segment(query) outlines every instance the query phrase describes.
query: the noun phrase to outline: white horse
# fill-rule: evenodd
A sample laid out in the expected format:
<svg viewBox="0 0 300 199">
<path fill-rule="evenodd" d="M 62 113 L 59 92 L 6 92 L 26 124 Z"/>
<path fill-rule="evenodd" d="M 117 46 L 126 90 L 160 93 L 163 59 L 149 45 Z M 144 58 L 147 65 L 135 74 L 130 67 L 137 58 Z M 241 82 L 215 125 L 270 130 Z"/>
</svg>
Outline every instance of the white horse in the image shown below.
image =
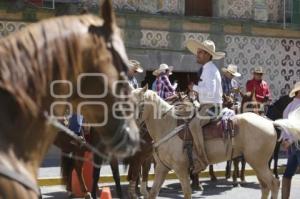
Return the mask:
<svg viewBox="0 0 300 199">
<path fill-rule="evenodd" d="M 205 147 L 209 164 L 213 164 L 225 161 L 237 156 L 244 155 L 245 159 L 255 171 L 261 186 L 262 195 L 262 199 L 267 199 L 270 191 L 273 199 L 277 199 L 280 182 L 273 175 L 268 166 L 268 162 L 272 155 L 276 143 L 277 137 L 273 122 L 253 113 L 243 113 L 245 114 L 236 115 L 233 119 L 237 125 L 237 130 L 233 145 L 230 140 L 225 141 L 224 139 L 220 138 L 205 141 Z M 186 199 L 191 198 L 191 191 L 189 175 L 189 162 L 188 157 L 183 147 L 183 140 L 176 136 L 171 136 L 164 142 L 159 145 L 154 151 L 154 156 L 157 163 L 155 170 L 155 176 L 154 183 L 149 194 L 149 198 L 156 198 L 168 172 L 173 169 L 180 181 L 183 192 Z M 156 144 L 168 135 L 171 131 L 177 127 L 177 120 L 170 111 L 173 107 L 160 98 L 155 92 L 148 90 L 145 88 L 133 90 L 132 94 L 136 99 L 140 108 L 139 119 L 145 121 L 150 134 Z M 189 125 L 190 127 L 195 126 L 194 122 L 199 123 L 198 118 L 194 118 Z M 157 118 L 157 112 L 163 113 L 161 118 Z M 191 131 L 196 130 L 196 128 L 192 128 Z"/>
</svg>

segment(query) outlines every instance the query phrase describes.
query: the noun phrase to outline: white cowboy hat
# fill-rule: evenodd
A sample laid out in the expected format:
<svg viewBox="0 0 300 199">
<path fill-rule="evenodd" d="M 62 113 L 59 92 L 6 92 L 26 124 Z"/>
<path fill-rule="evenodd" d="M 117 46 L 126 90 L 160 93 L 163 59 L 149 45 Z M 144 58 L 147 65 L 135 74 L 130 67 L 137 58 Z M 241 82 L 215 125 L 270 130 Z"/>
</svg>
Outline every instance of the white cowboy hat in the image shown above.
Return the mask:
<svg viewBox="0 0 300 199">
<path fill-rule="evenodd" d="M 294 86 L 294 87 L 290 93 L 289 94 L 290 97 L 294 97 L 296 92 L 299 91 L 300 91 L 300 82 L 297 82 Z"/>
<path fill-rule="evenodd" d="M 172 66 L 168 66 L 167 64 L 161 64 L 159 67 L 159 68 L 154 71 L 153 70 L 153 75 L 156 76 L 160 75 L 161 73 L 167 71 L 165 70 L 169 70 L 171 72 L 169 74 L 171 75 L 172 74 L 171 70 L 172 72 L 173 68 Z"/>
<path fill-rule="evenodd" d="M 225 53 L 223 52 L 216 52 L 215 50 L 215 46 L 214 42 L 210 40 L 206 40 L 202 42 L 200 42 L 196 40 L 188 40 L 187 45 L 186 45 L 189 50 L 194 54 L 197 55 L 198 48 L 199 49 L 201 49 L 207 52 L 212 55 L 212 59 L 217 60 L 225 57 Z"/>
<path fill-rule="evenodd" d="M 141 66 L 140 62 L 136 60 L 129 60 L 129 68 L 133 68 L 136 72 L 141 73 L 143 72 L 143 68 Z"/>
<path fill-rule="evenodd" d="M 223 72 L 227 72 L 231 74 L 236 77 L 240 77 L 241 75 L 242 74 L 238 73 L 238 70 L 237 65 L 229 64 L 227 68 L 222 68 L 222 69 Z"/>
<path fill-rule="evenodd" d="M 261 67 L 255 67 L 253 73 L 264 74 L 263 68 Z"/>
</svg>

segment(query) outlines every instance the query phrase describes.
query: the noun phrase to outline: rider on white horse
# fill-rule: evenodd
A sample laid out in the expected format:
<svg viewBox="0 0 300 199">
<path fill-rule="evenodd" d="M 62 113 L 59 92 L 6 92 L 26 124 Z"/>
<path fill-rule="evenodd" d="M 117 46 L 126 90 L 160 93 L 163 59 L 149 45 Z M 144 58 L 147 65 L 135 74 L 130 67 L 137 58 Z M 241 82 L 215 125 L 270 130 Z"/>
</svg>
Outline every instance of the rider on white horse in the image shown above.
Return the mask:
<svg viewBox="0 0 300 199">
<path fill-rule="evenodd" d="M 215 51 L 215 45 L 213 41 L 207 40 L 201 43 L 195 40 L 189 40 L 187 43 L 187 47 L 192 53 L 196 55 L 198 63 L 202 65 L 202 73 L 198 85 L 194 85 L 193 90 L 199 93 L 199 100 L 201 104 L 200 109 L 197 116 L 200 116 L 200 123 L 197 117 L 191 121 L 189 126 L 191 130 L 194 140 L 195 148 L 197 153 L 197 157 L 194 163 L 193 173 L 197 173 L 205 169 L 208 165 L 208 161 L 205 150 L 204 146 L 202 128 L 204 125 L 208 124 L 211 119 L 212 115 L 217 116 L 222 106 L 222 96 L 223 94 L 221 82 L 221 76 L 219 71 L 215 64 L 211 61 L 214 60 L 224 58 L 225 53 Z M 211 115 L 208 112 L 213 113 Z"/>
</svg>

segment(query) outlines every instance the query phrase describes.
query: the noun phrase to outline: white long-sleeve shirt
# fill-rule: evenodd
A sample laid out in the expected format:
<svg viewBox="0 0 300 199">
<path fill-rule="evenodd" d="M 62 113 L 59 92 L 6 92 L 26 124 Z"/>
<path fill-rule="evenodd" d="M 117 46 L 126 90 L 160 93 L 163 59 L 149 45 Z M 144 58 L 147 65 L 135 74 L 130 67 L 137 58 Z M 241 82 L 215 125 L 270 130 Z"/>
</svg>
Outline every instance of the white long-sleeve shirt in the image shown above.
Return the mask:
<svg viewBox="0 0 300 199">
<path fill-rule="evenodd" d="M 292 102 L 291 101 L 285 109 L 283 113 L 283 119 L 287 119 L 289 114 L 294 111 L 298 108 L 300 107 L 300 99 L 298 98 L 294 98 Z M 282 137 L 283 140 L 287 140 L 288 142 L 293 143 L 295 139 L 289 132 L 283 132 Z"/>
<path fill-rule="evenodd" d="M 198 83 L 198 85 L 194 85 L 193 88 L 194 91 L 198 92 L 199 96 L 199 100 L 201 104 L 211 103 L 214 104 L 221 104 L 222 102 L 222 96 L 223 94 L 221 82 L 221 77 L 220 73 L 218 69 L 212 61 L 211 61 L 203 65 L 203 70 L 202 72 L 201 79 Z"/>
</svg>

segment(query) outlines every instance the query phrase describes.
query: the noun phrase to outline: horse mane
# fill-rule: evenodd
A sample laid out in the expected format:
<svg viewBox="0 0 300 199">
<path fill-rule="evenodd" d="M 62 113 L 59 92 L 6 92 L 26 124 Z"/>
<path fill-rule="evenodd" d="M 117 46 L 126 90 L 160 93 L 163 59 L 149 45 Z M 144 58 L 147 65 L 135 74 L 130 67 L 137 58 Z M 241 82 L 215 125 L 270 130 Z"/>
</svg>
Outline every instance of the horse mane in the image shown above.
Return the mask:
<svg viewBox="0 0 300 199">
<path fill-rule="evenodd" d="M 151 90 L 147 90 L 144 95 L 146 100 L 154 102 L 159 106 L 159 109 L 161 113 L 164 113 L 170 110 L 173 106 L 167 103 L 167 102 L 157 95 L 157 93 Z"/>
<path fill-rule="evenodd" d="M 68 78 L 75 79 L 76 75 L 84 70 L 82 62 L 83 56 L 83 52 L 88 46 L 81 41 L 85 38 L 89 25 L 102 25 L 103 21 L 98 17 L 90 15 L 82 15 L 80 16 L 68 16 L 45 20 L 35 24 L 30 25 L 18 32 L 12 34 L 0 40 L 0 93 L 7 92 L 13 97 L 23 113 L 30 113 L 36 116 L 43 104 L 42 99 L 49 96 L 49 87 L 52 80 L 65 80 Z M 94 35 L 93 42 L 97 44 L 104 41 Z M 100 55 L 93 52 L 93 57 L 97 57 Z M 100 50 L 99 46 L 94 49 Z"/>
</svg>

